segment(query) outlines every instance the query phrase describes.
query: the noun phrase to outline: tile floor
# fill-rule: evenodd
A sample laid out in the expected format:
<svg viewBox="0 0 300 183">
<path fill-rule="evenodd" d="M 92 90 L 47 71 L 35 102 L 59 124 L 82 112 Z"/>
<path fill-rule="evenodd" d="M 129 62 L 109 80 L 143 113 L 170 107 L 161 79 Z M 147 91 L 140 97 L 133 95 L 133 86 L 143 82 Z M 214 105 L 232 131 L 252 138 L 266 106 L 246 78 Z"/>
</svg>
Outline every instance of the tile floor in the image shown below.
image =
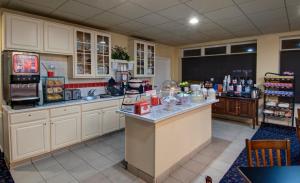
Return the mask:
<svg viewBox="0 0 300 183">
<path fill-rule="evenodd" d="M 53 153 L 53 155 L 43 159 L 18 167 L 11 171 L 13 177 L 16 183 L 76 183 L 80 182 L 87 183 L 142 183 L 143 181 L 123 169 L 119 162 L 124 158 L 124 131 L 111 134 L 83 144 L 75 146 L 69 149 Z M 244 147 L 245 138 L 250 138 L 257 131 L 252 129 L 249 125 L 216 119 L 213 119 L 213 138 L 212 143 L 202 150 L 189 161 L 183 165 L 169 176 L 165 182 L 170 183 L 190 182 L 199 183 L 205 182 L 205 176 L 210 175 L 213 179 L 213 183 L 218 182 L 223 176 Z"/>
</svg>

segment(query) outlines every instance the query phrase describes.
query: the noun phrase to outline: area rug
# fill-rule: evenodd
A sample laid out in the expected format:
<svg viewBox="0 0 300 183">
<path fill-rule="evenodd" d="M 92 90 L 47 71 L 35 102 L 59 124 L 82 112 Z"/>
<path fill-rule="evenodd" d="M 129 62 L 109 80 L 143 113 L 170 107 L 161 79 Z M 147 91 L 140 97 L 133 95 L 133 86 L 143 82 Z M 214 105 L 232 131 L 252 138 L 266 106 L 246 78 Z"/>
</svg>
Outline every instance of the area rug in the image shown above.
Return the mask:
<svg viewBox="0 0 300 183">
<path fill-rule="evenodd" d="M 14 181 L 6 165 L 4 160 L 4 156 L 2 152 L 0 152 L 0 183 L 14 183 Z"/>
<path fill-rule="evenodd" d="M 299 165 L 300 163 L 300 145 L 296 135 L 296 132 L 295 128 L 286 126 L 272 124 L 266 123 L 262 123 L 260 127 L 257 131 L 252 138 L 253 140 L 262 139 L 289 139 L 291 143 L 291 161 L 292 165 Z M 243 166 L 248 166 L 247 163 L 247 154 L 245 149 L 244 149 L 237 158 L 221 180 L 220 183 L 240 183 L 245 182 L 244 178 L 241 175 L 238 170 L 238 167 Z"/>
</svg>

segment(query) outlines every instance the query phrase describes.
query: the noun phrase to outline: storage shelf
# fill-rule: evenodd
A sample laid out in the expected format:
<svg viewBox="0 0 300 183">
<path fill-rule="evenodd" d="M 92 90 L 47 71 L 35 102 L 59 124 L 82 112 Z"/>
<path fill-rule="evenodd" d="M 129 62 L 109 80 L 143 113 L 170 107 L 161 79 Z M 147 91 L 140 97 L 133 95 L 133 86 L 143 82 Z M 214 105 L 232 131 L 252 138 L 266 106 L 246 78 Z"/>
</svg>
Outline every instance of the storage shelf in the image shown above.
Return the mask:
<svg viewBox="0 0 300 183">
<path fill-rule="evenodd" d="M 295 81 L 294 76 L 280 75 L 281 74 L 271 73 L 266 73 L 264 78 L 265 82 L 264 87 L 265 90 L 264 95 L 264 104 L 263 121 L 266 122 L 265 120 L 266 118 L 277 119 L 287 119 L 292 121 L 292 127 L 293 125 L 294 120 L 295 96 Z M 270 106 L 266 105 L 268 96 L 269 97 L 277 97 L 278 103 L 282 102 L 289 103 L 289 107 Z M 279 115 L 272 114 L 268 113 L 265 113 L 265 110 L 271 110 L 275 112 L 278 111 L 282 112 L 286 114 L 291 112 L 291 116 Z M 286 93 L 289 92 L 289 95 L 283 94 L 278 94 L 279 93 Z M 286 86 L 277 86 L 279 85 L 288 85 Z M 273 91 L 272 94 L 268 92 Z M 277 94 L 275 92 L 279 92 Z"/>
</svg>

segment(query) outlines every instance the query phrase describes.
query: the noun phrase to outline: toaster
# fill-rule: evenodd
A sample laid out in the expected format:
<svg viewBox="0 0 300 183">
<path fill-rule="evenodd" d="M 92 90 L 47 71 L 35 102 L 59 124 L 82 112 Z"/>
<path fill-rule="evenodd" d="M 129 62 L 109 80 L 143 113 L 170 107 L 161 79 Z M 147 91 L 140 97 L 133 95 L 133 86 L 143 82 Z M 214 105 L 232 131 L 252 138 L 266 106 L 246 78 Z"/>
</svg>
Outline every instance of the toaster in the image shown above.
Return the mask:
<svg viewBox="0 0 300 183">
<path fill-rule="evenodd" d="M 68 101 L 73 99 L 72 95 L 73 91 L 70 89 L 65 89 L 65 95 L 64 95 L 65 97 L 65 101 Z"/>
<path fill-rule="evenodd" d="M 81 99 L 81 93 L 80 89 L 76 89 L 72 90 L 72 98 L 73 100 L 77 100 Z"/>
</svg>

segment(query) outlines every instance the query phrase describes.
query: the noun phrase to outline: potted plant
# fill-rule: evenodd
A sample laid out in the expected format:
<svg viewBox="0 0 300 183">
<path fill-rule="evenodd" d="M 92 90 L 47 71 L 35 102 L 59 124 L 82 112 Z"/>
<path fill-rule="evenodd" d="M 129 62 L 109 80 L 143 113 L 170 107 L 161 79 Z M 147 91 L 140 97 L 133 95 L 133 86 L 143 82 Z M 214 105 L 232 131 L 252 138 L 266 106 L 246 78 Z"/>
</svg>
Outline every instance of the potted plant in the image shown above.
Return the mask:
<svg viewBox="0 0 300 183">
<path fill-rule="evenodd" d="M 185 82 L 181 82 L 179 85 L 181 88 L 182 92 L 188 92 L 189 90 L 189 84 L 186 80 Z"/>
<path fill-rule="evenodd" d="M 127 48 L 124 48 L 120 46 L 114 46 L 112 49 L 112 56 L 111 54 L 112 59 L 119 60 L 125 60 L 129 61 L 129 57 L 130 58 L 126 49 Z"/>
</svg>

